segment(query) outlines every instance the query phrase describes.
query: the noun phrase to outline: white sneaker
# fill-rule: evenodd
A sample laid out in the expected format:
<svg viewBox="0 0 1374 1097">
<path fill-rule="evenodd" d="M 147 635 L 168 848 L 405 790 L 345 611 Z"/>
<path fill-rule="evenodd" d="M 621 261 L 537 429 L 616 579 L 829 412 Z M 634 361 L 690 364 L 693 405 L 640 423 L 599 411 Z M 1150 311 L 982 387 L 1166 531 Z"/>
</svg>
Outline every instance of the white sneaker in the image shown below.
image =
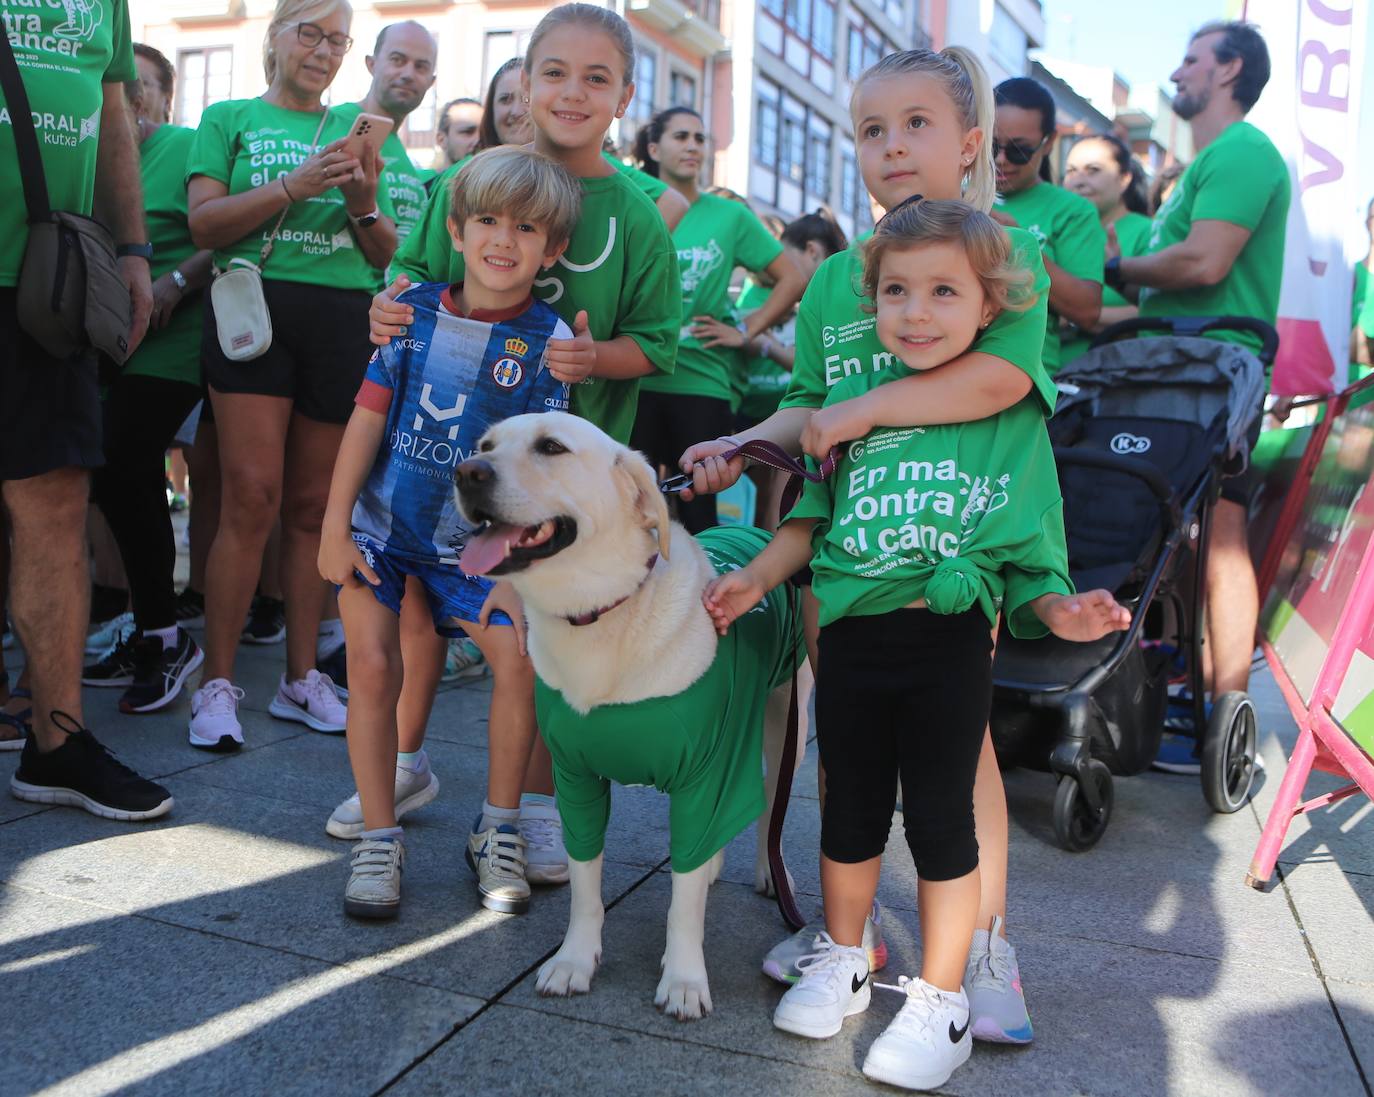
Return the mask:
<svg viewBox="0 0 1374 1097">
<path fill-rule="evenodd" d="M 99 624 L 86 637 L 85 655 L 101 656 L 111 651 L 122 642 L 130 637 L 135 630 L 136 626 L 133 613 L 126 611 L 107 621 Z"/>
<path fill-rule="evenodd" d="M 515 827 L 506 824 L 484 831 L 475 830 L 482 820 L 480 814 L 470 835 L 465 852 L 466 862 L 476 875 L 483 906 L 502 913 L 523 913 L 529 908 L 530 887 L 526 877 L 526 840 Z"/>
<path fill-rule="evenodd" d="M 962 989 L 956 993 L 943 991 L 920 979 L 903 976 L 896 987 L 880 984 L 883 989 L 899 990 L 906 995 L 906 1002 L 893 1020 L 870 1048 L 862 1068 L 864 1074 L 871 1079 L 910 1090 L 927 1090 L 942 1086 L 957 1068 L 967 1061 L 972 1050 L 971 1019 L 968 1000 Z"/>
<path fill-rule="evenodd" d="M 868 960 L 864 948 L 839 946 L 823 931 L 816 935 L 813 952 L 796 961 L 801 977 L 783 996 L 774 1011 L 773 1024 L 779 1029 L 813 1039 L 828 1038 L 838 1033 L 845 1018 L 866 1011 L 871 1001 Z"/>
<path fill-rule="evenodd" d="M 397 764 L 395 780 L 395 816 L 398 823 L 404 815 L 433 801 L 438 795 L 439 781 L 430 768 L 427 755 L 422 755 L 422 769 L 414 770 Z M 326 833 L 333 837 L 343 839 L 357 839 L 365 829 L 359 795 L 355 793 L 335 809 L 326 824 Z"/>
<path fill-rule="evenodd" d="M 305 678 L 290 683 L 282 676 L 277 693 L 269 707 L 269 713 L 276 718 L 304 723 L 312 729 L 323 733 L 338 734 L 346 730 L 347 708 L 339 698 L 329 677 L 312 668 Z"/>
<path fill-rule="evenodd" d="M 569 879 L 569 867 L 568 856 L 563 843 L 561 819 L 556 806 L 539 803 L 521 803 L 518 829 L 527 842 L 526 880 L 531 884 L 553 885 L 566 883 Z"/>
<path fill-rule="evenodd" d="M 354 848 L 350 868 L 350 876 L 345 891 L 345 912 L 355 917 L 378 919 L 394 918 L 399 912 L 401 899 L 401 885 L 404 857 L 403 840 L 392 838 L 360 841 Z"/>
<path fill-rule="evenodd" d="M 237 750 L 243 743 L 242 728 L 237 716 L 238 703 L 245 695 L 243 690 L 232 685 L 227 679 L 217 678 L 203 683 L 191 698 L 191 718 L 189 726 L 189 742 L 194 747 L 212 751 L 225 752 Z"/>
</svg>

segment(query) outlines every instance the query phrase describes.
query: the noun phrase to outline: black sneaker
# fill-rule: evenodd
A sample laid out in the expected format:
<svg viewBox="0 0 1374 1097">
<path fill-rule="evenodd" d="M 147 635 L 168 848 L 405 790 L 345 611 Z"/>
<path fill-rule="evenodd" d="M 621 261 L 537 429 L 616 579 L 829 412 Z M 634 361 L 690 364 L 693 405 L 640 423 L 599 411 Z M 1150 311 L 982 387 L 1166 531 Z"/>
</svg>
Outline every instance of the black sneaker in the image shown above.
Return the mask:
<svg viewBox="0 0 1374 1097">
<path fill-rule="evenodd" d="M 286 632 L 284 609 L 284 601 L 266 596 L 255 596 L 248 620 L 241 635 L 243 642 L 261 645 L 269 645 L 279 643 L 284 640 Z"/>
<path fill-rule="evenodd" d="M 82 685 L 102 688 L 130 686 L 134 680 L 135 664 L 135 646 L 141 636 L 136 630 L 119 642 L 96 662 L 87 665 L 82 669 Z"/>
<path fill-rule="evenodd" d="M 176 623 L 183 628 L 203 628 L 205 623 L 205 607 L 204 594 L 188 586 L 176 595 L 175 606 Z"/>
<path fill-rule="evenodd" d="M 45 754 L 38 750 L 36 736 L 30 736 L 25 743 L 19 765 L 10 782 L 11 794 L 17 799 L 30 802 L 78 807 L 103 818 L 130 821 L 152 819 L 167 814 L 173 807 L 174 799 L 165 788 L 141 777 L 123 764 L 86 729 L 81 727 L 65 713 L 55 712 L 52 718 L 68 736 L 61 746 Z"/>
<path fill-rule="evenodd" d="M 177 643 L 166 649 L 156 636 L 138 639 L 134 646 L 135 670 L 132 683 L 119 700 L 119 709 L 124 714 L 136 714 L 154 712 L 170 704 L 179 694 L 186 680 L 204 661 L 203 651 L 185 630 L 177 629 Z"/>
<path fill-rule="evenodd" d="M 348 700 L 349 694 L 347 672 L 347 664 L 346 645 L 340 645 L 334 652 L 322 659 L 317 659 L 317 669 L 331 679 L 336 694 L 343 700 Z"/>
</svg>

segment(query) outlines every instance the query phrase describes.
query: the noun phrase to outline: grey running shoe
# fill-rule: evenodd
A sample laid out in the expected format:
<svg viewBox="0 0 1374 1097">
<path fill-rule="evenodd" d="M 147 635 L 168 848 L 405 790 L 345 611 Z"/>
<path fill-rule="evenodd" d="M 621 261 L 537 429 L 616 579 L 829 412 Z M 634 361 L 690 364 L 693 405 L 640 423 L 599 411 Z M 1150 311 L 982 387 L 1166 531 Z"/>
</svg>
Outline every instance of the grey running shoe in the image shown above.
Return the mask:
<svg viewBox="0 0 1374 1097">
<path fill-rule="evenodd" d="M 778 944 L 765 957 L 762 967 L 763 973 L 774 980 L 787 984 L 794 984 L 800 976 L 798 961 L 815 952 L 817 935 L 825 931 L 824 918 L 818 918 Z M 887 962 L 887 949 L 883 939 L 881 907 L 875 899 L 871 914 L 865 922 L 862 945 L 867 954 L 870 970 L 875 972 L 883 969 Z"/>
<path fill-rule="evenodd" d="M 972 1018 L 972 1033 L 975 1038 L 989 1042 L 1028 1044 L 1033 1040 L 1033 1030 L 1024 999 L 1015 950 L 1001 935 L 1002 918 L 994 915 L 990 930 L 976 930 L 962 986 L 968 997 Z"/>
</svg>

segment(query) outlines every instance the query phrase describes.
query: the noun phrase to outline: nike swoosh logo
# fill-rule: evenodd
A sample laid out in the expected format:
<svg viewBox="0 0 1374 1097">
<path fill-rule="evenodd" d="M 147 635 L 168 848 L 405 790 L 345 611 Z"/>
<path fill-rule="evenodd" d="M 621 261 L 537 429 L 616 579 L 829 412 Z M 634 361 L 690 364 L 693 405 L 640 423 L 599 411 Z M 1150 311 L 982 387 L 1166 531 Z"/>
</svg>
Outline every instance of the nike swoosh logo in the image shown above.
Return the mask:
<svg viewBox="0 0 1374 1097">
<path fill-rule="evenodd" d="M 957 1044 L 962 1040 L 969 1027 L 971 1019 L 971 1013 L 966 1019 L 964 1026 L 957 1030 L 952 1020 L 949 1024 L 949 1028 L 948 1032 L 951 1042 Z"/>
<path fill-rule="evenodd" d="M 868 976 L 866 973 L 862 979 L 856 973 L 852 978 L 852 992 L 857 994 L 863 986 L 867 980 Z"/>
</svg>

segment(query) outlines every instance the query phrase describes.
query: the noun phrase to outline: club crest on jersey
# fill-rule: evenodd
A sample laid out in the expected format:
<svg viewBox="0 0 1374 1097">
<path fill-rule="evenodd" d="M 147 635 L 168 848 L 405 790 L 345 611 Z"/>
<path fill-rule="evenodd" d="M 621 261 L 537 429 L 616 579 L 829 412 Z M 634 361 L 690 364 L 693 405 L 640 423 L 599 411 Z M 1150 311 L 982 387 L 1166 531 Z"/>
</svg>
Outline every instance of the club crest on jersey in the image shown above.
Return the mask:
<svg viewBox="0 0 1374 1097">
<path fill-rule="evenodd" d="M 514 387 L 521 381 L 523 374 L 523 366 L 514 358 L 506 357 L 499 360 L 493 365 L 492 372 L 493 379 L 498 385 L 508 388 Z M 510 347 L 510 341 L 506 345 Z"/>
<path fill-rule="evenodd" d="M 517 358 L 522 358 L 528 353 L 529 347 L 526 341 L 517 336 L 515 336 L 506 340 L 504 349 L 507 355 L 513 356 Z"/>
</svg>

